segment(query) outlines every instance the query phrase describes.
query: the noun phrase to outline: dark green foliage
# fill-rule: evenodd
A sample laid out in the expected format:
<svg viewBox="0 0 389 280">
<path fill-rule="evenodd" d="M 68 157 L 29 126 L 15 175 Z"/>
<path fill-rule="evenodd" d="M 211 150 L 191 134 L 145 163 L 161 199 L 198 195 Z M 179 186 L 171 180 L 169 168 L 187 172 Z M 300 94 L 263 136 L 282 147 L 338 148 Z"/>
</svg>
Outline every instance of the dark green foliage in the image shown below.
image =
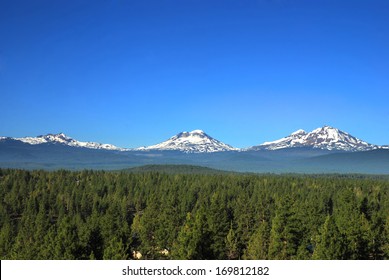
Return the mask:
<svg viewBox="0 0 389 280">
<path fill-rule="evenodd" d="M 302 233 L 301 235 L 302 225 L 301 221 L 297 219 L 296 214 L 298 207 L 294 207 L 295 201 L 287 195 L 285 197 L 279 198 L 276 211 L 275 216 L 272 221 L 272 226 L 270 234 L 269 243 L 269 251 L 268 255 L 270 259 L 278 259 L 285 260 L 294 258 L 297 254 L 297 250 L 302 239 Z"/>
<path fill-rule="evenodd" d="M 210 259 L 212 255 L 210 247 L 211 245 L 211 237 L 208 229 L 208 225 L 206 221 L 206 213 L 204 208 L 200 208 L 195 214 L 194 216 L 190 213 L 188 213 L 185 222 L 180 231 L 177 239 L 173 247 L 173 257 L 177 259 Z"/>
<path fill-rule="evenodd" d="M 163 172 L 143 172 L 139 173 L 92 171 L 73 172 L 62 170 L 53 172 L 0 169 L 0 259 L 128 259 L 142 256 L 142 259 L 389 259 L 389 178 L 357 175 L 314 175 L 310 176 L 284 175 L 210 174 L 170 174 Z"/>
<path fill-rule="evenodd" d="M 314 259 L 330 260 L 337 259 L 342 259 L 346 257 L 347 246 L 345 236 L 339 232 L 339 230 L 332 216 L 327 216 L 326 220 L 320 231 L 320 235 L 318 235 L 318 239 L 317 241 L 315 250 L 313 255 Z"/>
<path fill-rule="evenodd" d="M 207 167 L 198 166 L 194 165 L 179 164 L 175 165 L 170 165 L 162 164 L 160 165 L 156 164 L 154 165 L 147 165 L 135 167 L 127 169 L 123 169 L 122 172 L 138 173 L 142 173 L 157 172 L 169 174 L 203 174 L 201 175 L 208 174 L 220 174 L 233 173 L 227 171 L 219 170 Z"/>
<path fill-rule="evenodd" d="M 262 221 L 259 225 L 255 232 L 252 235 L 248 243 L 246 251 L 244 255 L 244 258 L 253 260 L 260 259 L 269 259 L 268 254 L 270 235 L 270 229 L 269 225 L 266 221 Z"/>
</svg>

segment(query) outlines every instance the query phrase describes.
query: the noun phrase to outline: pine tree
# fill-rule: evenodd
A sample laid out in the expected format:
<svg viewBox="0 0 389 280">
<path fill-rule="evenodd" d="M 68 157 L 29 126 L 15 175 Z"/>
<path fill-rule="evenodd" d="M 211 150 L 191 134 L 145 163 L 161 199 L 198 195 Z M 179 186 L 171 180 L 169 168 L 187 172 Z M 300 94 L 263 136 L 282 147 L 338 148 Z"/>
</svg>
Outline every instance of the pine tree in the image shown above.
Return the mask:
<svg viewBox="0 0 389 280">
<path fill-rule="evenodd" d="M 125 260 L 129 258 L 127 251 L 128 249 L 125 244 L 121 240 L 116 237 L 113 237 L 104 248 L 103 259 L 108 260 Z"/>
<path fill-rule="evenodd" d="M 193 217 L 193 213 L 188 213 L 186 219 L 185 223 L 181 229 L 178 235 L 177 241 L 173 247 L 173 258 L 178 259 L 188 260 L 195 259 L 195 260 L 210 259 L 212 256 L 210 250 L 210 238 L 207 224 L 206 223 L 206 217 L 204 209 L 200 208 Z"/>
<path fill-rule="evenodd" d="M 225 259 L 226 257 L 225 239 L 228 233 L 230 227 L 230 223 L 228 215 L 227 203 L 224 196 L 222 196 L 216 192 L 212 195 L 209 208 L 207 210 L 207 221 L 212 241 L 210 246 L 213 253 L 212 259 Z"/>
<path fill-rule="evenodd" d="M 387 260 L 389 259 L 389 213 L 386 218 L 385 224 L 384 235 L 384 240 L 382 247 L 381 246 L 383 253 L 383 258 Z"/>
<path fill-rule="evenodd" d="M 344 236 L 347 242 L 347 249 L 343 257 L 345 259 L 368 259 L 370 229 L 369 224 L 364 214 L 359 209 L 356 196 L 353 191 L 349 189 L 345 189 L 339 194 L 337 207 L 334 211 L 335 221 L 340 233 Z"/>
<path fill-rule="evenodd" d="M 288 195 L 286 197 L 280 200 L 277 208 L 275 217 L 272 221 L 272 225 L 270 235 L 269 251 L 268 253 L 269 259 L 278 259 L 282 260 L 291 259 L 295 257 L 299 246 L 300 234 L 299 228 L 301 223 L 296 219 L 294 210 L 293 209 L 293 203 L 292 199 Z"/>
<path fill-rule="evenodd" d="M 344 235 L 340 233 L 334 220 L 332 216 L 328 215 L 317 239 L 318 239 L 314 251 L 313 258 L 321 260 L 337 260 L 344 259 L 346 254 L 347 246 L 347 242 Z"/>
<path fill-rule="evenodd" d="M 239 258 L 238 239 L 236 232 L 233 228 L 232 222 L 228 233 L 225 241 L 226 245 L 226 255 L 227 259 L 233 260 Z"/>
<path fill-rule="evenodd" d="M 60 259 L 69 260 L 76 259 L 78 254 L 77 253 L 79 249 L 79 243 L 77 231 L 77 227 L 74 225 L 69 217 L 64 217 L 59 221 L 54 243 L 55 245 L 53 255 L 55 259 Z"/>
<path fill-rule="evenodd" d="M 245 259 L 254 260 L 263 260 L 268 259 L 269 240 L 270 236 L 270 228 L 267 222 L 263 220 L 260 224 L 254 233 L 251 237 L 248 243 L 244 256 Z"/>
<path fill-rule="evenodd" d="M 0 259 L 6 259 L 10 257 L 9 255 L 11 251 L 13 242 L 12 233 L 12 228 L 9 222 L 5 222 L 1 228 L 0 235 Z"/>
</svg>

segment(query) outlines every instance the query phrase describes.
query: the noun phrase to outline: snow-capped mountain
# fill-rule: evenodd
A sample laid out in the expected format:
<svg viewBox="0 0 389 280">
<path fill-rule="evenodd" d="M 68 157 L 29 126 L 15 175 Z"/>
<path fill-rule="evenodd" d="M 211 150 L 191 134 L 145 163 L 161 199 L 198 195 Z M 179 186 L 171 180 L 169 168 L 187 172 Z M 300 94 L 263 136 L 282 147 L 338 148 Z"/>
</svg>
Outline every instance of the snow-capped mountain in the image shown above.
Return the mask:
<svg viewBox="0 0 389 280">
<path fill-rule="evenodd" d="M 354 152 L 355 151 L 366 151 L 381 148 L 380 146 L 370 144 L 336 128 L 325 126 L 324 127 L 318 128 L 308 133 L 303 130 L 298 130 L 290 135 L 275 141 L 270 142 L 266 142 L 260 145 L 249 148 L 248 150 L 274 150 L 298 147 L 307 147 L 328 150 L 334 150 Z"/>
<path fill-rule="evenodd" d="M 238 149 L 224 143 L 211 137 L 201 130 L 194 130 L 190 132 L 182 132 L 176 135 L 161 143 L 154 145 L 145 147 L 141 147 L 135 150 L 143 151 L 156 150 L 169 150 L 180 151 L 188 153 L 206 153 L 228 151 L 234 151 Z"/>
<path fill-rule="evenodd" d="M 58 134 L 52 134 L 42 135 L 35 137 L 11 138 L 3 137 L 2 136 L 0 140 L 8 139 L 20 141 L 32 145 L 37 145 L 47 143 L 61 144 L 74 147 L 79 147 L 92 149 L 107 150 L 126 151 L 127 149 L 117 147 L 113 145 L 109 144 L 104 144 L 93 142 L 84 142 L 78 141 L 67 136 L 63 132 Z"/>
<path fill-rule="evenodd" d="M 232 151 L 280 150 L 281 149 L 302 147 L 318 149 L 330 151 L 344 151 L 348 152 L 367 151 L 377 149 L 389 149 L 389 145 L 382 146 L 370 144 L 336 128 L 325 126 L 316 129 L 308 133 L 301 129 L 294 132 L 288 136 L 272 142 L 265 142 L 259 145 L 244 149 L 235 148 L 218 140 L 211 137 L 201 130 L 194 130 L 190 132 L 182 132 L 161 143 L 155 145 L 142 147 L 135 149 L 127 149 L 118 147 L 111 144 L 103 144 L 95 142 L 82 142 L 69 137 L 62 133 L 42 135 L 35 137 L 12 138 L 10 137 L 0 137 L 0 142 L 10 141 L 18 141 L 32 145 L 36 145 L 48 143 L 65 145 L 66 146 L 87 148 L 89 149 L 119 151 L 148 151 L 153 150 L 166 151 L 179 151 L 187 153 L 206 153 Z"/>
</svg>

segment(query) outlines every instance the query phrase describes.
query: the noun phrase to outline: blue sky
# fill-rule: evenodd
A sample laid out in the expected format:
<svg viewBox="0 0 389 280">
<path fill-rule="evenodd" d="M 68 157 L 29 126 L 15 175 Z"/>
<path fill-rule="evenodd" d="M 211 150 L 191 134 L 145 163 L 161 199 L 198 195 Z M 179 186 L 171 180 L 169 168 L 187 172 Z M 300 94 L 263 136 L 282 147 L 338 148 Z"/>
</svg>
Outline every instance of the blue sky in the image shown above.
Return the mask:
<svg viewBox="0 0 389 280">
<path fill-rule="evenodd" d="M 308 131 L 324 125 L 332 125 L 373 144 L 389 144 L 389 1 L 350 1 L 228 0 L 82 1 L 26 1 L 14 0 L 0 2 L 0 136 L 18 137 L 63 132 L 78 140 L 110 143 L 124 147 L 135 147 L 158 143 L 181 131 L 202 129 L 215 138 L 237 147 L 246 147 L 281 138 L 300 128 Z"/>
</svg>

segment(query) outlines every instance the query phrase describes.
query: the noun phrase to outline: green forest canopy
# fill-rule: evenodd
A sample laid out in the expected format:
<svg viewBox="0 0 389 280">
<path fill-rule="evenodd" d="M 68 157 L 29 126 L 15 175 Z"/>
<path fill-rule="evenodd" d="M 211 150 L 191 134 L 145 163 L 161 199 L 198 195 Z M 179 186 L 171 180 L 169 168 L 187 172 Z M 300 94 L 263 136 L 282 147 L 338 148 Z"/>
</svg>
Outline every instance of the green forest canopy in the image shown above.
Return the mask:
<svg viewBox="0 0 389 280">
<path fill-rule="evenodd" d="M 387 177 L 351 175 L 304 176 L 300 175 L 198 174 L 169 174 L 155 171 L 138 173 L 94 171 L 27 171 L 12 169 L 0 169 L 0 259 L 129 259 L 137 256 L 143 259 L 389 259 L 389 181 Z"/>
</svg>

